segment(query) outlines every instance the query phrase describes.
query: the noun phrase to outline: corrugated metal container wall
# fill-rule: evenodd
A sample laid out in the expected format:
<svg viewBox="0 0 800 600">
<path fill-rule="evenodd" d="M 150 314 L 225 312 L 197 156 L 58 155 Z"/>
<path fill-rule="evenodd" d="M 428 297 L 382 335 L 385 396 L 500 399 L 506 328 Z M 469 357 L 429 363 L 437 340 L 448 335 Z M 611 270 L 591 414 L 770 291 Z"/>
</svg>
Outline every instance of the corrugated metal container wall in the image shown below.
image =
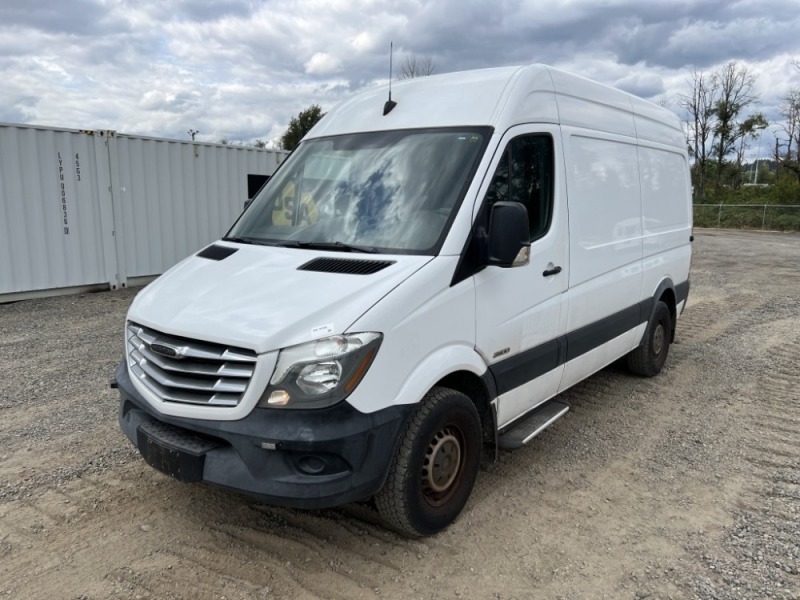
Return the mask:
<svg viewBox="0 0 800 600">
<path fill-rule="evenodd" d="M 106 284 L 113 289 L 126 286 L 128 278 L 157 275 L 226 232 L 242 210 L 248 195 L 248 175 L 270 176 L 287 154 L 283 152 L 244 147 L 118 135 L 111 131 L 84 131 L 0 123 L 0 302 L 73 288 Z"/>
<path fill-rule="evenodd" d="M 97 184 L 97 139 L 74 130 L 59 130 L 20 125 L 0 125 L 0 250 L 0 294 L 39 289 L 66 287 L 107 282 L 109 278 L 106 259 L 113 265 L 113 239 L 104 240 L 103 219 L 111 220 L 111 205 L 102 210 Z M 108 246 L 112 256 L 106 258 L 104 246 Z M 99 151 L 106 151 L 101 141 Z M 111 237 L 111 229 L 106 229 L 107 235 Z"/>
<path fill-rule="evenodd" d="M 160 274 L 185 257 L 222 236 L 240 214 L 248 197 L 247 178 L 249 174 L 272 174 L 284 155 L 246 147 L 199 144 L 119 135 L 116 142 L 116 160 L 112 152 L 112 173 L 124 223 L 123 237 L 126 277 L 133 277 Z"/>
</svg>

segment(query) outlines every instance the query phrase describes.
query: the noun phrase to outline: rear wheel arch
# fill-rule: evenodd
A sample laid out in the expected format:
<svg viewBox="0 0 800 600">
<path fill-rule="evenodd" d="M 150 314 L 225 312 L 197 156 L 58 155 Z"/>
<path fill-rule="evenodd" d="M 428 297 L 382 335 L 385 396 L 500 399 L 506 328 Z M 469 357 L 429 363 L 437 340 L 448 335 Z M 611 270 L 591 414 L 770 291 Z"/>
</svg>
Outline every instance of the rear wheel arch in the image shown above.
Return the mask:
<svg viewBox="0 0 800 600">
<path fill-rule="evenodd" d="M 672 327 L 669 336 L 670 343 L 674 342 L 675 330 L 675 326 L 677 319 L 677 304 L 675 286 L 671 278 L 664 278 L 657 287 L 652 297 L 653 302 L 648 321 L 652 320 L 657 306 L 658 302 L 663 302 L 669 310 L 670 314 Z"/>
<path fill-rule="evenodd" d="M 652 377 L 658 374 L 664 366 L 668 353 L 670 342 L 670 333 L 673 329 L 671 322 L 671 313 L 666 303 L 659 300 L 655 302 L 654 310 L 645 330 L 641 344 L 629 353 L 626 358 L 628 368 L 635 374 L 647 377 Z"/>
<path fill-rule="evenodd" d="M 675 291 L 673 287 L 667 287 L 661 294 L 656 301 L 664 302 L 667 306 L 670 312 L 671 321 L 670 342 L 674 342 L 675 334 L 675 327 L 677 319 L 677 304 Z"/>
</svg>

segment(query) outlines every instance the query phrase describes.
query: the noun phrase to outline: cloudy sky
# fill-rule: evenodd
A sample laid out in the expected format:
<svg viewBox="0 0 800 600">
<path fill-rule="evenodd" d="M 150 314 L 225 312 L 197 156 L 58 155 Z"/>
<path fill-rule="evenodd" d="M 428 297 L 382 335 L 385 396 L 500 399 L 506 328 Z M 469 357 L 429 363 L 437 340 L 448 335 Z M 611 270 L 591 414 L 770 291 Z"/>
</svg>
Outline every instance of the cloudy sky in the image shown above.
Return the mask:
<svg viewBox="0 0 800 600">
<path fill-rule="evenodd" d="M 127 133 L 186 139 L 189 128 L 199 130 L 199 141 L 275 139 L 284 131 L 290 118 L 314 102 L 327 109 L 346 95 L 367 86 L 385 85 L 388 79 L 388 51 L 390 39 L 395 44 L 395 65 L 410 55 L 431 56 L 437 72 L 541 62 L 611 84 L 648 99 L 672 98 L 685 89 L 688 66 L 711 70 L 730 60 L 740 61 L 758 75 L 759 109 L 775 120 L 780 97 L 791 87 L 800 87 L 800 73 L 792 67 L 792 58 L 800 58 L 800 0 L 683 0 L 249 0 L 0 0 L 0 122 L 29 123 L 83 129 L 112 129 Z"/>
</svg>

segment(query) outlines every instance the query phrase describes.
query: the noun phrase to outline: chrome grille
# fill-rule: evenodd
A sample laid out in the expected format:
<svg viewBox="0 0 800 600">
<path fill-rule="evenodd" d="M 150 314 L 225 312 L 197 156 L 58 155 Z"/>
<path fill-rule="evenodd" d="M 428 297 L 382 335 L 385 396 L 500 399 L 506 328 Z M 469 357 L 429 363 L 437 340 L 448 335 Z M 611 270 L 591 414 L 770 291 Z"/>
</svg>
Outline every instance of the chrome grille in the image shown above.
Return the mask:
<svg viewBox="0 0 800 600">
<path fill-rule="evenodd" d="M 216 406 L 236 406 L 241 400 L 253 375 L 256 363 L 256 355 L 253 351 L 224 345 L 187 339 L 162 333 L 129 321 L 126 332 L 128 365 L 131 374 L 162 400 L 170 402 Z"/>
</svg>

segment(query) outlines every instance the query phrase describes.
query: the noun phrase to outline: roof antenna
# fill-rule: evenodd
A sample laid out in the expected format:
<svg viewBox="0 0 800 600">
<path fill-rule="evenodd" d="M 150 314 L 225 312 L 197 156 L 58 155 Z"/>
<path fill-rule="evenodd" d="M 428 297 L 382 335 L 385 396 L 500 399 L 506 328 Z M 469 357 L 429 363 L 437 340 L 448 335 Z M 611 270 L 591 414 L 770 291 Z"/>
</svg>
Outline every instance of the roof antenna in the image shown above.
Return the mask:
<svg viewBox="0 0 800 600">
<path fill-rule="evenodd" d="M 389 91 L 389 96 L 388 101 L 384 105 L 383 111 L 383 115 L 385 116 L 398 104 L 392 100 L 391 95 L 392 71 L 393 44 L 393 42 L 390 42 L 390 68 Z"/>
</svg>

